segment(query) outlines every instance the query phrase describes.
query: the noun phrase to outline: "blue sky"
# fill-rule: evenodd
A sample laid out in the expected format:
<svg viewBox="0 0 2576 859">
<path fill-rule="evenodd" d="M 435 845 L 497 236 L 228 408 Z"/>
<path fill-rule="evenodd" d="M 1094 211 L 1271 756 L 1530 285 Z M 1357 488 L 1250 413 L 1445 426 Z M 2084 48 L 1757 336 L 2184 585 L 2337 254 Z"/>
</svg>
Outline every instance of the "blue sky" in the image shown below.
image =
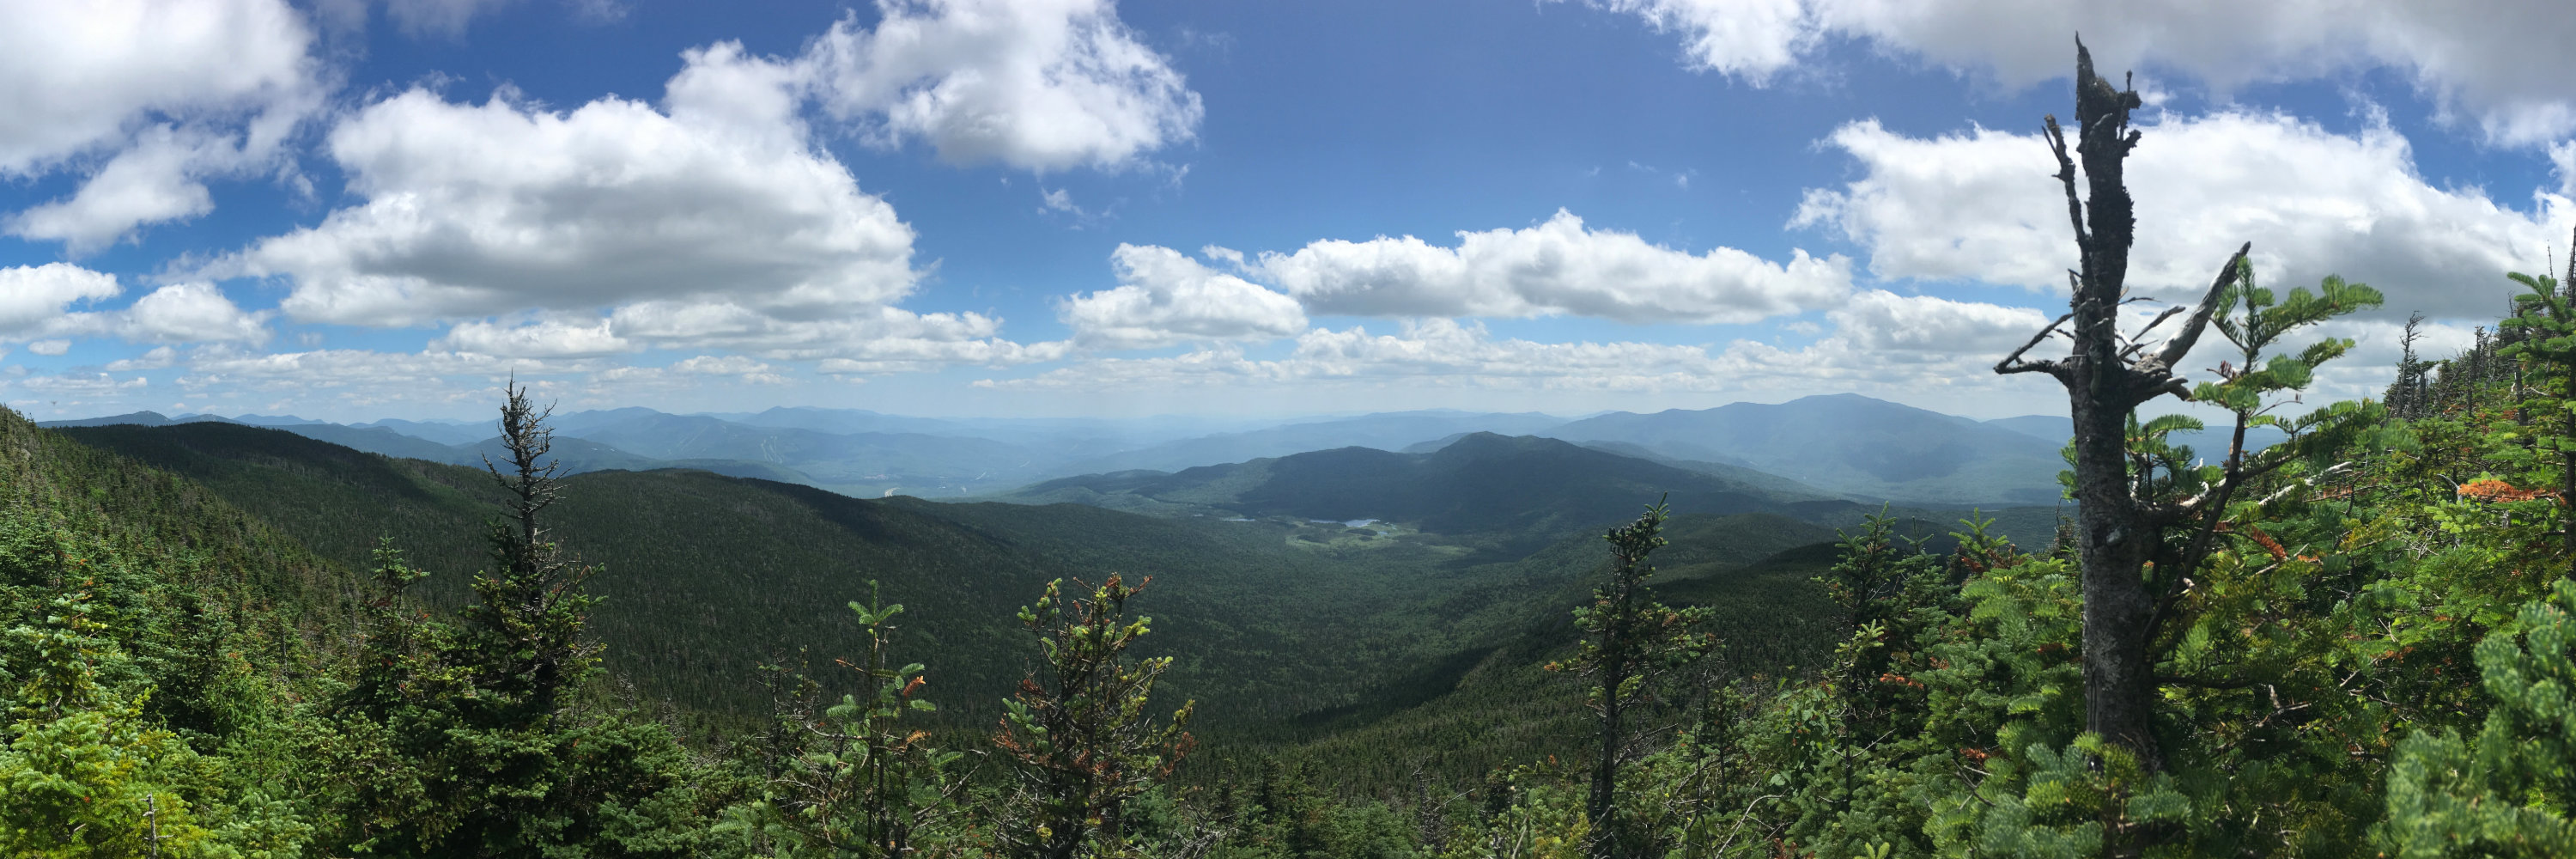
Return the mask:
<svg viewBox="0 0 2576 859">
<path fill-rule="evenodd" d="M 934 415 L 1276 415 L 1436 407 L 1561 413 L 1688 408 L 1850 391 L 1978 417 L 2063 412 L 2062 393 L 2040 377 L 1995 378 L 1986 368 L 2056 311 L 2071 251 L 2037 120 L 2065 104 L 2076 29 L 2110 68 L 2134 68 L 2151 103 L 2131 177 L 2142 207 L 2138 290 L 2177 297 L 2245 240 L 2273 286 L 2337 273 L 2382 287 L 2390 307 L 2327 332 L 2362 344 L 2315 395 L 2364 396 L 2384 382 L 2406 312 L 2432 315 L 2428 352 L 2455 349 L 2505 304 L 2504 272 L 2565 260 L 2576 120 L 2574 25 L 2549 4 L 2497 2 L 2477 17 L 2367 0 L 2273 8 L 2256 4 L 2025 4 L 1997 0 L 1615 0 L 1221 3 L 1168 0 L 908 0 L 671 4 L 626 0 L 115 0 L 80 10 L 34 0 L 0 0 L 0 403 L 42 418 L 136 411 L 297 414 L 330 419 L 482 416 L 511 372 L 573 408 L 643 405 L 679 412 L 815 405 Z"/>
</svg>

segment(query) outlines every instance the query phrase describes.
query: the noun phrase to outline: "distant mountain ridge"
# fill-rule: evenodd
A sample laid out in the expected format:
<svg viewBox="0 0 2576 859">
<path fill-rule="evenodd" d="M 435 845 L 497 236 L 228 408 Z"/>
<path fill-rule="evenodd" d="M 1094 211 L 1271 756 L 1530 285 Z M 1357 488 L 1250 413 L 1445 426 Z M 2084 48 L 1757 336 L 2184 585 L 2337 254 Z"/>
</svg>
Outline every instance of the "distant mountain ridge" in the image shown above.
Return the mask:
<svg viewBox="0 0 2576 859">
<path fill-rule="evenodd" d="M 1670 458 L 1745 466 L 1862 499 L 1943 506 L 1998 503 L 2047 504 L 2059 497 L 2055 474 L 2064 467 L 2055 447 L 2013 429 L 1851 394 L 1812 396 L 1780 405 L 1740 403 L 1704 410 L 1671 410 L 1652 414 L 1612 413 L 1548 429 L 1543 435 L 1579 442 L 1625 442 Z"/>
<path fill-rule="evenodd" d="M 40 423 L 44 428 L 92 428 L 118 426 L 167 427 L 194 424 L 219 424 L 277 430 L 368 453 L 454 465 L 481 467 L 488 457 L 496 459 L 503 453 L 496 435 L 451 445 L 400 432 L 388 426 L 359 426 L 320 422 L 286 423 L 302 419 L 250 416 L 255 421 L 211 415 L 185 415 L 175 418 L 147 411 L 107 417 Z M 812 480 L 801 473 L 769 463 L 713 458 L 664 459 L 638 455 L 610 445 L 570 435 L 558 435 L 551 456 L 566 475 L 606 470 L 640 471 L 671 468 L 692 468 L 733 476 L 808 483 Z"/>
<path fill-rule="evenodd" d="M 966 723 L 989 722 L 1026 667 L 1012 613 L 1059 576 L 1098 580 L 1114 572 L 1155 581 L 1147 598 L 1164 651 L 1191 654 L 1166 680 L 1181 697 L 1199 697 L 1208 729 L 1225 730 L 1364 700 L 1361 696 L 1471 642 L 1451 635 L 1491 636 L 1541 609 L 1531 599 L 1551 598 L 1599 560 L 1586 544 L 1569 565 L 1517 567 L 1518 555 L 1463 565 L 1459 555 L 1413 545 L 1351 555 L 1312 551 L 1288 539 L 1297 524 L 1138 516 L 1089 507 L 849 498 L 809 487 L 676 470 L 610 471 L 569 476 L 549 516 L 554 532 L 581 560 L 605 568 L 590 587 L 608 597 L 591 612 L 590 629 L 608 646 L 607 667 L 646 694 L 693 709 L 765 720 L 772 700 L 752 666 L 814 643 L 827 655 L 854 633 L 845 602 L 874 592 L 907 606 L 905 637 L 932 664 L 943 712 Z M 482 470 L 376 456 L 276 429 L 213 421 L 65 428 L 59 435 L 190 477 L 348 569 L 366 569 L 380 537 L 392 536 L 416 567 L 434 573 L 415 592 L 439 604 L 462 601 L 473 571 L 486 568 L 485 522 L 503 512 L 501 491 Z M 1710 536 L 1711 548 L 1757 555 L 1824 538 L 1821 528 L 1757 518 Z"/>
<path fill-rule="evenodd" d="M 1516 432 L 1563 423 L 1561 418 L 1536 414 L 1498 415 L 1438 410 L 1271 423 L 1193 417 L 1131 421 L 1099 419 L 955 419 L 904 417 L 853 409 L 783 407 L 750 414 L 674 415 L 639 406 L 555 414 L 560 459 L 568 471 L 686 467 L 799 483 L 857 497 L 903 494 L 934 498 L 987 494 L 1054 477 L 1146 467 L 1168 470 L 1357 445 L 1398 447 L 1467 430 L 1500 429 Z M 236 419 L 205 415 L 171 418 L 151 411 L 118 416 L 49 422 L 45 426 L 160 425 L 204 421 L 263 425 L 370 452 L 453 464 L 480 465 L 482 448 L 492 436 L 487 425 L 389 420 L 340 425 L 297 418 Z"/>
<path fill-rule="evenodd" d="M 1400 450 L 1425 441 L 1481 432 L 1526 436 L 1564 423 L 1564 419 L 1537 413 L 1474 413 L 1435 410 L 1378 414 L 1294 423 L 1257 430 L 1188 438 L 1066 465 L 1065 473 L 1111 472 L 1142 469 L 1168 471 L 1345 447 Z"/>
<path fill-rule="evenodd" d="M 2071 438 L 2073 431 L 2070 417 L 2031 415 L 1991 420 L 1987 424 L 2021 432 L 2062 448 Z M 2211 459 L 2222 458 L 2232 442 L 2233 425 L 2210 425 L 2201 430 L 2175 433 L 2169 437 L 2169 442 L 2191 447 L 2198 456 Z M 2260 450 L 2283 441 L 2287 436 L 2275 427 L 2249 427 L 2245 444 L 2249 451 Z"/>
<path fill-rule="evenodd" d="M 1435 452 L 1472 433 L 1549 437 L 1790 494 L 1942 507 L 2056 503 L 2066 419 L 2028 415 L 1982 422 L 1844 393 L 1776 404 L 1739 403 L 1710 409 L 1604 413 L 1573 420 L 1542 414 L 1428 410 L 1274 421 L 1198 418 L 924 418 L 820 407 L 781 407 L 755 413 L 675 415 L 640 407 L 569 412 L 553 419 L 571 470 L 684 466 L 801 483 L 856 497 L 906 494 L 932 498 L 1005 494 L 1060 478 L 1141 471 L 1172 472 L 1351 447 L 1397 452 Z M 486 424 L 385 419 L 362 424 L 336 424 L 291 417 L 138 414 L 47 423 L 52 426 L 215 421 L 263 425 L 386 455 L 479 465 L 477 447 L 492 436 Z M 2184 439 L 2205 452 L 2225 446 L 2222 431 L 2213 430 Z"/>
<path fill-rule="evenodd" d="M 1057 479 L 1036 484 L 997 498 L 1022 503 L 1071 502 L 1151 513 L 1298 517 L 1317 520 L 1375 519 L 1418 525 L 1422 530 L 1453 535 L 1494 534 L 1551 535 L 1632 519 L 1643 505 L 1665 497 L 1677 513 L 1788 513 L 1802 518 L 1860 507 L 1853 502 L 1778 491 L 1753 483 L 1587 448 L 1552 438 L 1472 433 L 1434 451 L 1405 453 L 1355 446 L 1169 472 L 1140 470 Z"/>
</svg>

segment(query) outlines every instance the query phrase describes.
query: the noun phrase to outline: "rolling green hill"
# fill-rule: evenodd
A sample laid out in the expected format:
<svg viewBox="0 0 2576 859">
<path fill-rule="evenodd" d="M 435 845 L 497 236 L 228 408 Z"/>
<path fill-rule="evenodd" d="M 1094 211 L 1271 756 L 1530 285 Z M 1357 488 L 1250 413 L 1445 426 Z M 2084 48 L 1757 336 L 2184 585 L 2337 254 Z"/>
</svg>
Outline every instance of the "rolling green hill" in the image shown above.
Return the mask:
<svg viewBox="0 0 2576 859">
<path fill-rule="evenodd" d="M 902 634 L 907 657 L 928 663 L 937 698 L 958 723 L 982 724 L 1022 671 L 1031 650 L 1010 616 L 1052 577 L 1153 576 L 1139 610 L 1156 618 L 1150 652 L 1177 655 L 1168 689 L 1201 701 L 1202 726 L 1213 738 L 1313 741 L 1391 721 L 1386 730 L 1439 730 L 1490 695 L 1522 695 L 1526 671 L 1572 639 L 1566 618 L 1604 557 L 1583 516 L 1619 522 L 1680 480 L 1675 497 L 1761 508 L 1770 503 L 1700 475 L 1547 440 L 1489 436 L 1431 455 L 1329 452 L 1386 468 L 1385 480 L 1439 490 L 1400 497 L 1405 511 L 1444 525 L 1562 532 L 1519 554 L 1467 553 L 1433 535 L 1341 538 L 1343 526 L 1303 523 L 1339 493 L 1379 492 L 1387 485 L 1344 482 L 1316 456 L 1267 472 L 1285 478 L 1249 488 L 1252 503 L 1293 514 L 1234 522 L 1215 517 L 1147 517 L 1089 506 L 853 499 L 804 486 L 682 470 L 589 472 L 565 478 L 553 534 L 580 558 L 606 568 L 591 588 L 605 598 L 591 616 L 613 674 L 647 698 L 667 701 L 715 726 L 744 723 L 771 705 L 755 663 L 795 662 L 801 648 L 816 667 L 855 648 L 847 603 L 880 581 L 885 599 L 907 605 Z M 205 423 L 64 429 L 58 433 L 192 477 L 346 567 L 365 565 L 379 535 L 393 536 L 432 577 L 419 592 L 452 605 L 483 560 L 483 523 L 500 511 L 493 481 L 478 469 L 381 457 L 262 427 Z M 1771 665 L 1809 664 L 1816 646 L 1810 572 L 1740 573 L 1781 552 L 1833 539 L 1833 529 L 1777 512 L 1679 516 L 1661 562 L 1675 597 L 1719 606 L 1740 658 Z M 1593 476 L 1572 506 L 1476 508 L 1470 501 L 1548 498 L 1547 486 Z M 1512 706 L 1567 707 L 1534 697 Z"/>
<path fill-rule="evenodd" d="M 1740 403 L 1699 411 L 1673 410 L 1652 414 L 1614 413 L 1565 424 L 1542 434 L 1577 442 L 1626 442 L 1671 458 L 1746 466 L 1861 499 L 1882 499 L 1902 505 L 1949 507 L 2047 504 L 2059 496 L 2056 474 L 2064 468 L 2057 446 L 2013 429 L 1850 394 L 1809 397 L 1778 405 Z"/>
<path fill-rule="evenodd" d="M 1568 653 L 1577 635 L 1569 613 L 1607 569 L 1598 536 L 1568 537 L 1510 566 L 1528 589 L 1514 600 L 1497 601 L 1490 636 L 1436 664 L 1406 687 L 1374 690 L 1367 705 L 1315 715 L 1295 753 L 1315 761 L 1345 790 L 1411 782 L 1423 776 L 1465 782 L 1498 767 L 1554 755 L 1576 760 L 1592 729 L 1577 683 L 1542 666 Z M 1815 579 L 1832 565 L 1834 530 L 1767 513 L 1732 516 L 1682 515 L 1667 523 L 1668 546 L 1656 554 L 1656 591 L 1668 604 L 1708 606 L 1714 611 L 1710 629 L 1725 642 L 1723 661 L 1745 675 L 1780 676 L 1821 664 L 1841 634 L 1837 610 Z"/>
<path fill-rule="evenodd" d="M 1175 655 L 1165 704 L 1196 698 L 1207 750 L 1190 779 L 1208 779 L 1255 755 L 1286 755 L 1320 763 L 1340 790 L 1365 793 L 1423 778 L 1468 785 L 1496 766 L 1573 753 L 1587 718 L 1574 685 L 1540 666 L 1567 653 L 1576 634 L 1568 616 L 1606 566 L 1601 542 L 1581 515 L 1620 522 L 1675 481 L 1731 501 L 1718 478 L 1548 440 L 1478 436 L 1426 455 L 1352 449 L 1247 469 L 1198 469 L 1196 489 L 1265 517 L 1143 516 L 1091 506 L 849 498 L 804 486 L 682 470 L 588 472 L 565 479 L 552 534 L 584 561 L 601 565 L 590 629 L 604 644 L 615 687 L 674 709 L 697 742 L 739 736 L 772 707 L 758 662 L 802 664 L 830 676 L 830 660 L 857 649 L 847 603 L 880 581 L 885 600 L 904 603 L 901 658 L 924 661 L 946 725 L 968 734 L 987 726 L 1033 652 L 1010 615 L 1054 576 L 1153 578 L 1136 609 L 1155 618 L 1145 655 Z M 365 565 L 379 535 L 390 535 L 434 575 L 417 592 L 455 605 L 482 558 L 485 521 L 500 512 L 498 488 L 481 470 L 364 453 L 277 430 L 223 423 L 29 430 L 58 459 L 83 457 L 155 479 L 161 491 L 85 493 L 99 499 L 156 498 L 136 516 L 196 499 L 187 523 L 234 522 L 211 546 L 269 547 L 257 570 L 301 570 L 269 586 L 311 629 L 346 620 L 346 569 Z M 1669 522 L 1657 588 L 1669 602 L 1711 606 L 1733 670 L 1781 677 L 1821 663 L 1842 630 L 1816 578 L 1832 561 L 1833 526 L 1799 516 L 1801 504 L 1743 492 L 1754 512 L 1682 514 Z M 1547 534 L 1525 552 L 1469 551 L 1438 533 L 1305 521 L 1335 497 L 1369 494 L 1442 526 Z M 1571 506 L 1524 505 L 1544 498 L 1576 499 Z"/>
<path fill-rule="evenodd" d="M 1438 660 L 1498 639 L 1529 615 L 1528 600 L 1559 598 L 1564 571 L 1547 565 L 1472 563 L 1438 543 L 1398 542 L 1347 551 L 1313 539 L 1318 530 L 1297 522 L 1152 518 L 1080 505 L 944 504 L 912 499 L 853 499 L 798 485 L 668 470 L 591 472 L 566 478 L 554 534 L 578 556 L 607 568 L 593 586 L 603 597 L 591 627 L 609 646 L 608 665 L 641 693 L 724 718 L 757 715 L 769 705 L 753 663 L 790 659 L 802 647 L 824 662 L 851 648 L 848 602 L 879 580 L 886 599 L 907 604 L 905 645 L 930 667 L 942 701 L 964 720 L 984 717 L 1021 673 L 1027 646 L 1010 615 L 1053 577 L 1153 576 L 1154 583 L 1138 608 L 1157 618 L 1153 648 L 1180 656 L 1170 682 L 1174 693 L 1199 698 L 1209 727 L 1248 726 L 1356 704 Z M 434 576 L 420 590 L 434 600 L 456 603 L 469 576 L 482 566 L 483 521 L 498 512 L 496 489 L 480 470 L 362 453 L 275 430 L 209 423 L 66 429 L 65 435 L 191 476 L 348 567 L 364 565 L 378 535 L 390 535 Z M 1632 511 L 1650 498 L 1641 491 L 1623 499 L 1600 501 L 1610 516 Z"/>
<path fill-rule="evenodd" d="M 1407 453 L 1352 447 L 1166 473 L 1137 471 L 1059 479 L 1036 484 L 999 498 L 1026 503 L 1074 502 L 1141 512 L 1259 517 L 1281 516 L 1334 521 L 1377 519 L 1447 535 L 1502 535 L 1522 553 L 1563 533 L 1606 526 L 1634 516 L 1641 504 L 1668 495 L 1675 511 L 1725 514 L 1788 510 L 1791 503 L 1818 499 L 1779 495 L 1748 483 L 1536 437 L 1473 433 L 1431 452 Z M 1826 505 L 1859 509 L 1855 503 L 1826 501 Z"/>
</svg>

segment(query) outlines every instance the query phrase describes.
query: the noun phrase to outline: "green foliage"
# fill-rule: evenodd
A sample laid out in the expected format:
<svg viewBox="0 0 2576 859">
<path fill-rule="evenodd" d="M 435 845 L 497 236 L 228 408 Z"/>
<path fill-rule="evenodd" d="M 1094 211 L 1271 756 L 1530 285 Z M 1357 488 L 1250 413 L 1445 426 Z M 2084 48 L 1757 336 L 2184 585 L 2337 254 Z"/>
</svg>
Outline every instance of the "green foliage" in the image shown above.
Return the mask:
<svg viewBox="0 0 2576 859">
<path fill-rule="evenodd" d="M 2571 851 L 2576 615 L 2565 537 L 2565 298 L 2543 277 L 2502 334 L 2428 370 L 2404 415 L 2363 403 L 2279 413 L 2348 343 L 2290 344 L 2304 327 L 2375 302 L 2368 288 L 2333 280 L 2277 298 L 2244 276 L 2216 322 L 2238 352 L 2193 398 L 2230 411 L 2230 451 L 2211 459 L 2176 442 L 2192 418 L 2140 420 L 2130 430 L 2132 496 L 2178 511 L 2151 555 L 2156 764 L 2085 729 L 2077 541 L 2027 555 L 1976 516 L 1945 537 L 1903 517 L 1862 517 L 1842 536 L 1782 515 L 1644 517 L 1612 533 L 1608 559 L 1590 538 L 1556 540 L 1515 558 L 1408 543 L 1362 549 L 1297 548 L 1295 523 L 1163 521 L 1085 508 L 870 501 L 696 473 L 596 473 L 554 484 L 514 461 L 510 479 L 445 466 L 323 456 L 239 427 L 124 438 L 209 480 L 205 485 L 0 420 L 0 854 L 15 856 L 1172 856 L 1256 859 L 1624 855 L 1707 857 L 2563 855 Z M 846 670 L 792 678 L 771 730 L 727 748 L 706 714 L 753 698 L 760 648 L 856 642 Z M 1151 626 L 1175 656 L 1139 660 L 1125 577 L 1066 587 L 1063 576 L 1118 568 L 1153 574 L 1168 618 Z M 697 749 L 621 700 L 624 678 L 648 701 L 704 690 Z M 1148 716 L 1154 690 L 1208 698 L 1228 718 L 1184 768 L 1194 703 L 1167 720 Z M 1018 596 L 1059 579 L 1017 617 L 1029 648 L 993 647 Z M 854 576 L 883 576 L 884 595 L 822 611 Z M 262 504 L 339 567 L 223 499 Z M 2266 426 L 2290 440 L 2249 451 L 2242 430 Z M 431 575 L 469 565 L 480 537 L 485 576 Z M 998 719 L 997 751 L 966 726 Z"/>
<path fill-rule="evenodd" d="M 552 410 L 537 411 L 523 388 L 513 386 L 501 411 L 502 442 L 510 472 L 487 464 L 487 469 L 506 494 L 510 520 L 488 523 L 492 567 L 474 577 L 471 586 L 478 599 L 458 612 L 477 653 L 469 664 L 475 689 L 467 697 L 478 703 L 479 718 L 504 729 L 531 730 L 546 727 L 559 716 L 565 693 L 595 676 L 598 645 L 586 639 L 587 613 L 598 600 L 584 589 L 599 568 L 569 562 L 540 521 L 540 514 L 557 501 L 560 491 L 555 475 L 559 465 L 548 458 L 553 432 L 543 423 Z"/>
<path fill-rule="evenodd" d="M 1655 600 L 1647 585 L 1655 571 L 1649 560 L 1654 551 L 1669 544 L 1660 532 L 1669 516 L 1667 506 L 1659 502 L 1630 524 L 1613 529 L 1602 537 L 1611 547 L 1610 578 L 1593 593 L 1592 603 L 1574 609 L 1575 624 L 1583 636 L 1572 659 L 1548 667 L 1572 672 L 1585 683 L 1585 703 L 1597 717 L 1597 741 L 1587 808 L 1593 857 L 1626 855 L 1639 850 L 1638 837 L 1616 814 L 1621 769 L 1635 753 L 1635 738 L 1646 729 L 1635 722 L 1663 697 L 1661 688 L 1671 671 L 1699 660 L 1715 643 L 1713 636 L 1696 630 L 1710 615 L 1705 608 L 1674 609 Z"/>
<path fill-rule="evenodd" d="M 1009 802 L 1016 819 L 1002 834 L 1029 856 L 1051 859 L 1129 855 L 1131 845 L 1122 829 L 1124 804 L 1167 777 L 1196 743 L 1185 730 L 1194 706 L 1187 703 L 1159 725 L 1145 712 L 1152 692 L 1173 657 L 1131 659 L 1125 651 L 1150 630 L 1150 618 L 1125 619 L 1125 603 L 1151 580 L 1130 587 L 1114 574 L 1087 595 L 1064 593 L 1061 581 L 1051 582 L 1039 600 L 1017 614 L 1022 626 L 1039 640 L 1043 668 L 1024 679 L 993 739 L 1017 774 L 1017 792 Z"/>
<path fill-rule="evenodd" d="M 0 412 L 0 614 L 0 828 L 0 855 L 38 857 L 204 856 L 299 856 L 329 812 L 292 787 L 304 773 L 294 736 L 313 727 L 284 702 L 292 683 L 284 669 L 309 656 L 297 636 L 272 641 L 267 635 L 295 629 L 267 605 L 294 606 L 306 598 L 298 568 L 314 562 L 219 502 L 210 503 L 165 476 L 59 444 L 12 413 Z M 237 566 L 256 559 L 284 562 L 261 571 Z M 80 491 L 91 486 L 121 487 L 128 496 Z M 227 534 L 239 542 L 228 546 L 206 538 Z"/>
<path fill-rule="evenodd" d="M 2386 835 L 2407 859 L 2459 856 L 2535 857 L 2576 855 L 2576 773 L 2569 764 L 2576 759 L 2576 613 L 2576 582 L 2560 580 L 2551 595 L 2522 607 L 2518 617 L 2519 636 L 2499 630 L 2478 646 L 2476 656 L 2485 692 L 2496 702 L 2479 733 L 2465 741 L 2457 731 L 2416 732 L 2398 746 L 2388 774 Z"/>
<path fill-rule="evenodd" d="M 732 811 L 724 829 L 741 835 L 767 855 L 786 857 L 890 857 L 951 855 L 972 843 L 975 833 L 964 819 L 966 780 L 956 766 L 965 753 L 937 748 L 928 732 L 912 727 L 910 716 L 937 708 L 919 693 L 927 683 L 922 663 L 893 664 L 894 616 L 904 609 L 873 597 L 868 604 L 849 603 L 866 635 L 858 661 L 838 663 L 859 675 L 864 693 L 846 694 L 829 707 L 818 707 L 822 684 L 802 674 L 767 753 L 769 774 L 763 796 Z"/>
<path fill-rule="evenodd" d="M 694 853 L 707 836 L 704 777 L 666 728 L 623 712 L 571 707 L 573 691 L 596 678 L 595 648 L 582 633 L 591 599 L 581 588 L 592 570 L 567 563 L 538 518 L 558 493 L 549 468 L 539 464 L 549 435 L 522 390 L 514 387 L 502 414 L 513 473 L 495 476 L 514 501 L 513 520 L 488 527 L 494 570 L 473 582 L 480 601 L 458 610 L 452 623 L 408 603 L 407 590 L 427 575 L 409 565 L 390 540 L 380 541 L 362 609 L 360 656 L 354 675 L 332 706 L 341 735 L 325 748 L 329 760 L 367 775 L 345 799 L 351 850 L 380 855 L 680 856 Z"/>
</svg>

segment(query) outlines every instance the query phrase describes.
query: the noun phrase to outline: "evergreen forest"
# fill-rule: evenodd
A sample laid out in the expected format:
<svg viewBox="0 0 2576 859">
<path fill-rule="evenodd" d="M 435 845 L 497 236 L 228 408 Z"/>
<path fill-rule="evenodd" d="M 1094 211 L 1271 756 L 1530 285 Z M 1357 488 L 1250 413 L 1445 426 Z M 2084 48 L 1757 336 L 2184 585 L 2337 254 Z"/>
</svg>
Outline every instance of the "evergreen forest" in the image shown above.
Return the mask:
<svg viewBox="0 0 2576 859">
<path fill-rule="evenodd" d="M 2121 173 L 2140 99 L 2081 60 L 2074 123 L 2048 125 L 2080 255 L 2067 313 L 1994 368 L 2060 382 L 2072 413 L 2060 505 L 1987 510 L 1863 504 L 1732 467 L 1695 469 L 1527 436 L 1467 435 L 1430 452 L 1352 448 L 1169 473 L 1129 471 L 1038 483 L 997 501 L 854 498 L 810 486 L 692 469 L 560 471 L 547 403 L 511 386 L 483 464 L 389 457 L 276 430 L 217 423 L 46 428 L 0 411 L 0 857 L 1162 857 L 1202 859 L 2576 856 L 2576 270 L 2506 273 L 2522 296 L 2460 355 L 2406 355 L 2378 400 L 2302 403 L 2317 372 L 2353 347 L 2324 326 L 2385 302 L 2365 283 L 2270 284 L 2239 250 L 2192 303 L 2146 318 L 2122 313 L 2135 220 Z M 1400 517 L 1350 521 L 1338 501 L 1358 494 Z"/>
</svg>

